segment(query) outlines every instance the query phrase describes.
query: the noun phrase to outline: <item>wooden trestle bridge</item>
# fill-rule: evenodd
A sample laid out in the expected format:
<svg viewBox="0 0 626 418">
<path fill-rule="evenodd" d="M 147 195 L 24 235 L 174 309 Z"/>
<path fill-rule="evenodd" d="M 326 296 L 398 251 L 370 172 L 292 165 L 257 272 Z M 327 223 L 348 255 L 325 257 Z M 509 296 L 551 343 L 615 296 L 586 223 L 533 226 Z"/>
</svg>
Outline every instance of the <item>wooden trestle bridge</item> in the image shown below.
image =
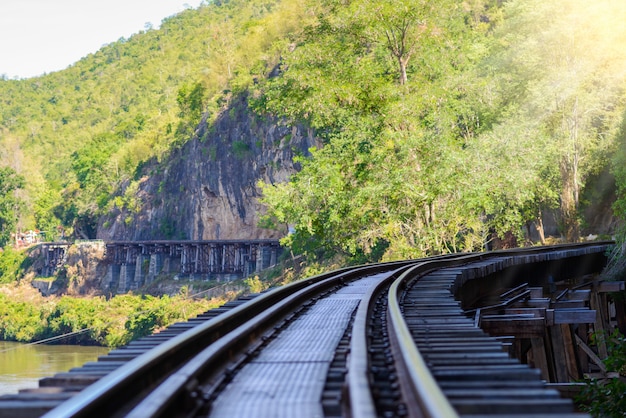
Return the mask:
<svg viewBox="0 0 626 418">
<path fill-rule="evenodd" d="M 90 242 L 91 246 L 99 244 L 105 247 L 105 262 L 107 266 L 107 277 L 104 283 L 106 290 L 122 293 L 153 281 L 157 275 L 165 273 L 206 279 L 211 278 L 223 279 L 242 278 L 274 265 L 282 250 L 278 240 L 212 240 L 182 241 L 132 241 Z M 41 250 L 45 258 L 45 264 L 41 275 L 48 276 L 66 262 L 69 243 L 55 242 L 41 244 Z"/>
<path fill-rule="evenodd" d="M 542 417 L 584 417 L 564 394 L 576 389 L 582 376 L 611 376 L 601 359 L 606 356 L 606 346 L 594 345 L 590 335 L 624 325 L 623 306 L 611 295 L 624 292 L 624 282 L 603 282 L 597 277 L 607 261 L 606 254 L 612 243 L 588 243 L 473 254 L 459 254 L 341 269 L 245 297 L 122 347 L 83 367 L 40 380 L 40 388 L 0 397 L 0 417 L 193 417 L 442 417 Z M 112 248 L 111 257 L 119 262 L 134 258 L 136 254 L 120 245 Z M 182 247 L 149 245 L 144 251 L 182 251 Z M 203 269 L 216 265 L 205 260 Z M 201 264 L 188 264 L 190 272 Z"/>
</svg>

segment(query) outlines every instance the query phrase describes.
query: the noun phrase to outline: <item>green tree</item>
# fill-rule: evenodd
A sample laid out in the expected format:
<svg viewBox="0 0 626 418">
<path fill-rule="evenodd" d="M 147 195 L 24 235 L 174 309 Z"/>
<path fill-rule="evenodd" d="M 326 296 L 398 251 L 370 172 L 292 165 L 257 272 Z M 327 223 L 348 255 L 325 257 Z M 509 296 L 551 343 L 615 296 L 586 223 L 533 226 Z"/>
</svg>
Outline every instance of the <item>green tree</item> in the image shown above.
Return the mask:
<svg viewBox="0 0 626 418">
<path fill-rule="evenodd" d="M 60 193 L 57 191 L 46 187 L 44 190 L 40 191 L 33 210 L 37 228 L 43 233 L 46 240 L 48 241 L 52 241 L 58 238 L 59 232 L 60 221 L 54 214 L 54 208 L 58 205 L 60 198 Z"/>
<path fill-rule="evenodd" d="M 177 100 L 180 110 L 180 114 L 181 122 L 178 129 L 180 133 L 191 134 L 190 130 L 194 128 L 199 124 L 201 117 L 205 110 L 205 104 L 206 100 L 205 96 L 206 92 L 206 88 L 200 83 L 196 83 L 191 86 L 187 85 L 183 85 L 178 92 Z"/>
<path fill-rule="evenodd" d="M 16 191 L 24 186 L 25 181 L 23 177 L 17 174 L 13 169 L 6 167 L 0 167 L 0 247 L 4 247 L 11 239 L 11 233 L 14 233 L 20 210 L 23 206 L 21 200 L 16 197 Z"/>
<path fill-rule="evenodd" d="M 380 256 L 379 248 L 386 248 L 384 258 L 400 258 L 480 247 L 482 234 L 479 218 L 470 206 L 463 203 L 462 192 L 456 188 L 456 182 L 463 174 L 463 167 L 457 164 L 467 142 L 482 129 L 479 119 L 480 105 L 478 101 L 463 106 L 475 87 L 466 83 L 461 76 L 481 53 L 472 52 L 473 42 L 479 38 L 482 30 L 468 13 L 460 9 L 427 9 L 434 21 L 447 23 L 436 26 L 437 30 L 419 32 L 419 49 L 407 27 L 406 50 L 406 83 L 398 67 L 388 40 L 392 38 L 387 25 L 398 25 L 388 8 L 376 9 L 373 2 L 326 2 L 317 23 L 306 29 L 304 37 L 291 52 L 285 52 L 281 76 L 270 81 L 254 105 L 257 110 L 274 112 L 295 120 L 304 120 L 315 128 L 324 141 L 323 148 L 311 150 L 311 157 L 299 159 L 303 169 L 292 177 L 290 184 L 267 185 L 262 189 L 271 214 L 277 222 L 294 225 L 295 233 L 286 239 L 296 250 L 311 251 L 316 247 L 361 258 L 361 254 Z M 411 32 L 419 27 L 415 10 L 411 9 Z M 370 24 L 375 21 L 378 25 L 374 31 Z M 368 11 L 370 5 L 377 11 Z"/>
<path fill-rule="evenodd" d="M 555 0 L 551 2 L 531 1 L 511 1 L 504 6 L 507 14 L 499 36 L 501 51 L 488 63 L 500 73 L 500 89 L 508 105 L 503 113 L 507 124 L 518 127 L 520 119 L 533 128 L 533 136 L 520 137 L 534 149 L 545 136 L 551 140 L 540 144 L 551 161 L 549 165 L 558 177 L 558 190 L 561 219 L 565 236 L 571 241 L 579 238 L 579 209 L 581 192 L 589 175 L 597 172 L 607 164 L 602 158 L 611 147 L 623 105 L 624 71 L 626 55 L 622 46 L 626 43 L 626 32 L 620 22 L 626 17 L 622 2 L 609 0 L 595 2 Z"/>
<path fill-rule="evenodd" d="M 32 261 L 28 258 L 26 253 L 22 250 L 17 250 L 7 246 L 0 253 L 0 283 L 11 283 L 20 279 L 23 275 L 24 271 Z"/>
<path fill-rule="evenodd" d="M 424 44 L 428 43 L 444 29 L 440 26 L 454 11 L 459 5 L 455 2 L 446 1 L 435 4 L 428 1 L 380 1 L 364 0 L 352 2 L 351 7 L 355 20 L 359 20 L 365 34 L 374 42 L 382 44 L 397 65 L 398 80 L 400 84 L 405 84 L 408 79 L 407 71 L 409 62 L 420 47 L 427 48 Z"/>
</svg>

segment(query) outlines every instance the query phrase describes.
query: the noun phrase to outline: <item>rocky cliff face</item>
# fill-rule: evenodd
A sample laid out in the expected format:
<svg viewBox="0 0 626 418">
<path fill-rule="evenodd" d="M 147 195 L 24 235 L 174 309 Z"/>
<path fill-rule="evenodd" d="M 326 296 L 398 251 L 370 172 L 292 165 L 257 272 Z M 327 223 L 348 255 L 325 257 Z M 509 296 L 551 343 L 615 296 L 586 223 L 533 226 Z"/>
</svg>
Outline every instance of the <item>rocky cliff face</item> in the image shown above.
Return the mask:
<svg viewBox="0 0 626 418">
<path fill-rule="evenodd" d="M 300 127 L 287 126 L 272 118 L 263 118 L 252 113 L 248 108 L 246 98 L 242 96 L 233 100 L 228 110 L 223 113 L 213 125 L 201 124 L 194 138 L 172 153 L 168 160 L 159 164 L 154 163 L 145 168 L 137 196 L 140 202 L 140 210 L 132 214 L 125 210 L 114 213 L 100 222 L 98 229 L 98 238 L 109 240 L 140 240 L 173 239 L 208 240 L 219 239 L 257 239 L 278 238 L 286 232 L 259 228 L 257 224 L 264 209 L 259 201 L 260 189 L 256 186 L 259 180 L 275 183 L 286 181 L 296 170 L 292 160 L 294 156 L 308 153 L 309 148 L 319 145 L 311 131 Z"/>
</svg>

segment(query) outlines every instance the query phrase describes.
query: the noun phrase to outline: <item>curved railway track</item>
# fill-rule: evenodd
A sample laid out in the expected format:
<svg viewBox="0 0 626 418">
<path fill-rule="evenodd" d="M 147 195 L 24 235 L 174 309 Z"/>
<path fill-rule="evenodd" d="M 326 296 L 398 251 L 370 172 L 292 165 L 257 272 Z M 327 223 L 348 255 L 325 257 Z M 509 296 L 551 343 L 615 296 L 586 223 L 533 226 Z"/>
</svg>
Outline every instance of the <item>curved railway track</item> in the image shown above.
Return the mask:
<svg viewBox="0 0 626 418">
<path fill-rule="evenodd" d="M 528 300 L 530 292 L 519 286 L 520 276 L 531 276 L 534 287 L 540 282 L 595 273 L 602 267 L 608 243 L 593 243 L 476 254 L 452 255 L 339 270 L 277 288 L 245 301 L 234 302 L 221 309 L 138 341 L 80 369 L 42 381 L 43 390 L 0 398 L 0 416 L 84 417 L 105 416 L 151 417 L 258 416 L 276 417 L 395 416 L 435 417 L 524 416 L 577 416 L 570 400 L 562 399 L 555 390 L 547 388 L 540 371 L 509 357 L 508 338 L 488 336 L 478 325 L 493 318 L 481 314 L 479 296 L 484 296 L 491 305 L 494 293 L 517 286 L 522 293 L 509 300 Z M 462 289 L 501 271 L 503 279 L 478 296 L 475 285 L 469 301 L 463 301 Z"/>
</svg>

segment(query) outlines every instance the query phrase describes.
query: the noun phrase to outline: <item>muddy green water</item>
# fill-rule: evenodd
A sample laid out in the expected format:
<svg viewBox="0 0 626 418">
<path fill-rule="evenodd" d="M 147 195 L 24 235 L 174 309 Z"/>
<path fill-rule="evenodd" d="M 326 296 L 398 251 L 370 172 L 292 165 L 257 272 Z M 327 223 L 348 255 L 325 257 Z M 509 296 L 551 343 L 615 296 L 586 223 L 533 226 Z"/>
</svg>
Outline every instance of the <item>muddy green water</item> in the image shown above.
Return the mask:
<svg viewBox="0 0 626 418">
<path fill-rule="evenodd" d="M 4 394 L 17 393 L 20 389 L 37 388 L 39 380 L 44 377 L 51 376 L 59 372 L 64 372 L 74 367 L 78 367 L 89 361 L 94 361 L 100 356 L 108 353 L 109 349 L 102 347 L 89 347 L 65 345 L 29 345 L 12 342 L 0 341 L 0 395 Z"/>
</svg>

